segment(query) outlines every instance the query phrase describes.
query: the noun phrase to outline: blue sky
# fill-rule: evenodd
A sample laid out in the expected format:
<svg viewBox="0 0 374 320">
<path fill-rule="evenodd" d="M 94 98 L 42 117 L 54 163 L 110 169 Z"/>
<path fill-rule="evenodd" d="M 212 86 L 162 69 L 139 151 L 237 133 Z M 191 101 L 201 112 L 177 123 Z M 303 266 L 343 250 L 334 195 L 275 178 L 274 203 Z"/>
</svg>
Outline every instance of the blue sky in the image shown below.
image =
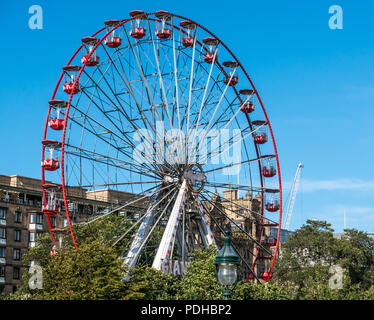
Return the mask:
<svg viewBox="0 0 374 320">
<path fill-rule="evenodd" d="M 143 0 L 134 8 L 129 1 L 108 1 L 109 5 L 102 1 L 45 1 L 41 0 L 27 1 L 1 0 L 0 5 L 0 23 L 2 38 L 0 45 L 1 68 L 0 87 L 0 151 L 0 174 L 16 174 L 40 178 L 40 167 L 41 141 L 48 103 L 62 67 L 79 45 L 82 37 L 90 34 L 102 27 L 104 19 L 126 19 L 130 10 L 137 9 L 152 12 L 162 9 L 190 18 L 210 29 L 226 43 L 245 67 L 259 92 L 266 108 L 275 134 L 286 195 L 299 161 L 304 164 L 301 186 L 296 202 L 290 228 L 298 228 L 307 218 L 326 220 L 340 233 L 343 228 L 343 213 L 346 209 L 346 226 L 374 233 L 374 173 L 372 160 L 374 156 L 374 135 L 372 131 L 374 115 L 374 44 L 372 40 L 374 28 L 373 10 L 374 3 L 362 0 L 354 1 L 333 0 L 309 1 L 243 1 L 228 2 L 192 1 L 185 2 L 163 1 L 161 7 L 156 6 L 156 1 Z M 29 7 L 36 4 L 43 8 L 43 30 L 32 30 L 28 27 Z M 329 7 L 336 4 L 343 8 L 343 30 L 329 30 Z"/>
</svg>

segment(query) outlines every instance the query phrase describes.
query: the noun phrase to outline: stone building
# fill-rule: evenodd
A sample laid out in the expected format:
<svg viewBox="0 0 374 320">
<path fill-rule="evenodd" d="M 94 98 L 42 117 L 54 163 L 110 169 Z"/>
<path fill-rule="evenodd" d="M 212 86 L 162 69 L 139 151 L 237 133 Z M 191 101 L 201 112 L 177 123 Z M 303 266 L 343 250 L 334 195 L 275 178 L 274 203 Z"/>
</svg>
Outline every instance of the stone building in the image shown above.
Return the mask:
<svg viewBox="0 0 374 320">
<path fill-rule="evenodd" d="M 274 252 L 275 239 L 271 235 L 270 231 L 271 223 L 265 219 L 264 226 L 261 231 L 262 235 L 261 248 L 256 243 L 259 238 L 261 217 L 261 198 L 259 194 L 254 197 L 248 191 L 244 197 L 238 197 L 238 190 L 233 189 L 229 189 L 222 192 L 222 197 L 216 192 L 206 204 L 210 211 L 210 226 L 215 235 L 216 241 L 220 248 L 223 243 L 223 237 L 217 225 L 231 228 L 232 234 L 232 243 L 237 249 L 239 254 L 247 261 L 248 265 L 242 263 L 241 268 L 247 278 L 250 274 L 248 267 L 252 265 L 257 254 L 257 250 L 259 250 L 258 258 L 256 264 L 255 273 L 260 275 L 268 270 L 268 265 L 272 256 L 269 252 Z M 268 252 L 262 249 L 265 247 Z"/>
<path fill-rule="evenodd" d="M 0 175 L 0 293 L 8 294 L 15 291 L 17 287 L 22 281 L 22 275 L 27 267 L 22 264 L 22 256 L 30 247 L 34 247 L 39 234 L 50 231 L 49 229 L 46 217 L 41 210 L 42 204 L 42 185 L 41 180 L 17 175 L 12 176 Z M 81 188 L 68 188 L 69 206 L 70 217 L 73 222 L 77 222 L 88 217 L 94 212 L 104 210 L 109 208 L 131 196 L 133 194 L 111 190 L 101 190 L 93 192 L 89 192 Z M 53 228 L 57 229 L 62 229 L 67 226 L 67 219 L 62 215 L 51 216 L 51 223 Z M 126 211 L 120 211 L 120 214 L 136 218 L 137 211 L 135 207 L 126 207 Z M 62 205 L 62 211 L 65 207 Z"/>
</svg>

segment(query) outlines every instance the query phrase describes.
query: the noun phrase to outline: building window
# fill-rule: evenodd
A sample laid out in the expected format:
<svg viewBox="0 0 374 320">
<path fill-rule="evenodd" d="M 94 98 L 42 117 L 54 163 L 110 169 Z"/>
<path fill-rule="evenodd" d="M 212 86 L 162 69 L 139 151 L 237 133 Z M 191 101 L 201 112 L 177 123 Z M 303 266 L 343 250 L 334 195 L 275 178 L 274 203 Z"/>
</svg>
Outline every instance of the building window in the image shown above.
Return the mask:
<svg viewBox="0 0 374 320">
<path fill-rule="evenodd" d="M 20 278 L 20 268 L 18 267 L 13 267 L 13 279 L 15 280 L 19 280 Z"/>
<path fill-rule="evenodd" d="M 6 239 L 6 229 L 4 228 L 0 228 L 0 239 Z"/>
<path fill-rule="evenodd" d="M 51 226 L 54 228 L 56 227 L 56 217 L 50 217 Z"/>
<path fill-rule="evenodd" d="M 19 261 L 21 257 L 21 250 L 18 248 L 14 248 L 13 251 L 13 260 L 15 260 Z"/>
<path fill-rule="evenodd" d="M 34 242 L 35 240 L 35 232 L 29 232 L 29 242 Z"/>
<path fill-rule="evenodd" d="M 0 258 L 5 258 L 5 248 L 4 247 L 0 247 Z"/>
<path fill-rule="evenodd" d="M 14 230 L 14 241 L 21 241 L 21 230 Z"/>
<path fill-rule="evenodd" d="M 5 275 L 5 266 L 0 266 L 0 277 L 3 277 L 4 279 Z"/>
<path fill-rule="evenodd" d="M 14 218 L 14 222 L 17 223 L 21 223 L 22 219 L 22 215 L 21 212 L 17 211 L 15 211 Z"/>
<path fill-rule="evenodd" d="M 36 221 L 37 224 L 43 224 L 43 214 L 37 214 Z"/>
<path fill-rule="evenodd" d="M 0 208 L 0 219 L 4 219 L 5 220 L 6 218 L 7 208 L 1 207 Z"/>
<path fill-rule="evenodd" d="M 63 227 L 67 227 L 68 226 L 68 222 L 66 218 L 64 218 L 63 223 Z"/>
<path fill-rule="evenodd" d="M 29 223 L 31 224 L 35 224 L 35 214 L 30 214 L 29 217 Z"/>
</svg>

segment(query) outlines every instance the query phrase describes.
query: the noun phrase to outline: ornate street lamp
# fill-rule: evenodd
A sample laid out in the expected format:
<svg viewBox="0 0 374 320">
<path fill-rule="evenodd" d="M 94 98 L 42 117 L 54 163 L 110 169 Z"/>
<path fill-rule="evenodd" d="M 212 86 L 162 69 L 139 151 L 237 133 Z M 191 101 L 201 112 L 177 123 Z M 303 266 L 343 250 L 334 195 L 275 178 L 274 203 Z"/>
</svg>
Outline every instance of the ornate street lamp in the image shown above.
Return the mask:
<svg viewBox="0 0 374 320">
<path fill-rule="evenodd" d="M 224 244 L 218 254 L 214 263 L 216 266 L 216 273 L 217 281 L 218 285 L 222 292 L 225 300 L 230 300 L 232 292 L 235 288 L 238 281 L 238 267 L 240 263 L 240 258 L 231 244 L 231 230 L 224 230 Z"/>
</svg>

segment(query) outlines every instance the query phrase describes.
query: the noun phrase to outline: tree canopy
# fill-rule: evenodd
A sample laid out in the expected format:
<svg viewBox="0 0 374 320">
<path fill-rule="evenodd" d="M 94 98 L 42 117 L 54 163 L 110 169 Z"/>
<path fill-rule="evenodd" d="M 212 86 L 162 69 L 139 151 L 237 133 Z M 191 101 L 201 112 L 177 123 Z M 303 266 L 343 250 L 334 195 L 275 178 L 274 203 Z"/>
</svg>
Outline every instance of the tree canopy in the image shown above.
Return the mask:
<svg viewBox="0 0 374 320">
<path fill-rule="evenodd" d="M 16 293 L 10 295 L 6 299 L 70 300 L 98 300 L 140 299 L 153 300 L 210 300 L 223 299 L 222 293 L 217 285 L 214 261 L 218 252 L 214 246 L 194 251 L 188 264 L 185 276 L 181 278 L 156 270 L 145 264 L 133 268 L 129 281 L 124 281 L 125 267 L 119 258 L 120 249 L 113 245 L 113 230 L 121 232 L 118 217 L 112 216 L 98 223 L 77 229 L 80 244 L 79 251 L 76 251 L 69 238 L 64 239 L 64 245 L 53 258 L 50 253 L 52 244 L 49 234 L 42 235 L 38 238 L 36 248 L 31 248 L 23 258 L 23 262 L 27 266 L 33 261 L 42 268 L 43 282 L 43 289 L 30 289 L 29 281 L 32 274 L 25 272 L 23 276 L 23 283 Z M 279 257 L 275 265 L 273 278 L 267 284 L 242 281 L 238 283 L 232 298 L 242 300 L 330 299 L 374 299 L 374 239 L 364 232 L 347 229 L 341 238 L 334 237 L 331 225 L 324 221 L 309 221 L 293 233 L 289 240 L 281 245 Z M 341 282 L 337 274 L 337 270 L 342 273 Z M 123 240 L 128 241 L 132 235 Z"/>
</svg>

